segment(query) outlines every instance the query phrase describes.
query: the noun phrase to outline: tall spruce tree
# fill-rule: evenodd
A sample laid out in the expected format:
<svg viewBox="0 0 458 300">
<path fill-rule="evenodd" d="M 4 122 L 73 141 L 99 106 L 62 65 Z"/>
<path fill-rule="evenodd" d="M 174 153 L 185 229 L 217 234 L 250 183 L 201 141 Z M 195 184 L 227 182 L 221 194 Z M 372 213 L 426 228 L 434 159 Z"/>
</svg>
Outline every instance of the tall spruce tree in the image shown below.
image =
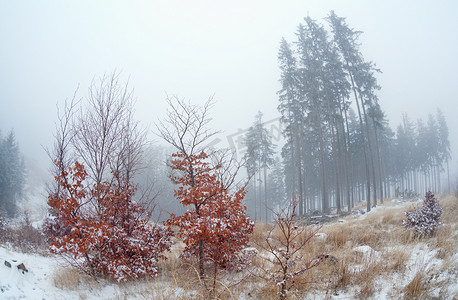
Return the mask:
<svg viewBox="0 0 458 300">
<path fill-rule="evenodd" d="M 334 40 L 342 56 L 345 69 L 348 75 L 351 84 L 360 122 L 361 130 L 365 138 L 364 149 L 366 166 L 367 210 L 370 211 L 371 176 L 372 177 L 374 207 L 377 203 L 375 190 L 376 186 L 374 145 L 371 141 L 370 128 L 368 117 L 367 109 L 374 106 L 378 102 L 374 92 L 379 89 L 374 73 L 379 71 L 372 62 L 365 62 L 359 49 L 360 44 L 359 39 L 361 32 L 351 29 L 346 22 L 345 18 L 339 17 L 332 10 L 328 18 L 332 29 Z"/>
<path fill-rule="evenodd" d="M 281 114 L 281 120 L 284 129 L 283 133 L 286 138 L 286 142 L 282 150 L 282 155 L 285 165 L 285 175 L 287 179 L 287 191 L 288 197 L 295 198 L 299 205 L 299 215 L 303 215 L 304 206 L 302 184 L 301 136 L 300 129 L 304 121 L 303 110 L 304 103 L 300 90 L 299 79 L 299 75 L 297 67 L 298 62 L 290 45 L 284 38 L 282 38 L 278 55 L 279 67 L 281 72 L 280 77 L 281 88 L 278 92 L 279 98 L 279 102 L 278 109 Z"/>
<path fill-rule="evenodd" d="M 271 167 L 271 171 L 268 175 L 267 184 L 268 182 L 267 189 L 267 193 L 268 201 L 272 206 L 273 210 L 277 206 L 282 206 L 285 202 L 286 197 L 285 190 L 285 179 L 283 167 L 282 163 L 278 157 L 276 157 Z"/>
<path fill-rule="evenodd" d="M 255 118 L 254 124 L 249 128 L 245 139 L 245 143 L 247 150 L 244 157 L 247 161 L 247 170 L 249 174 L 254 176 L 253 187 L 255 191 L 259 188 L 259 193 L 255 193 L 255 203 L 257 201 L 256 196 L 259 195 L 259 205 L 260 219 L 262 208 L 264 208 L 265 220 L 267 223 L 269 218 L 268 216 L 269 206 L 267 192 L 267 170 L 274 162 L 273 157 L 275 150 L 274 151 L 275 146 L 272 141 L 272 137 L 264 126 L 262 119 L 262 113 L 259 111 Z M 258 186 L 257 181 L 262 182 L 263 188 L 265 190 L 262 191 L 261 185 Z M 257 210 L 256 212 L 257 205 L 255 204 L 255 219 L 257 216 Z M 261 180 L 261 172 L 263 177 Z M 265 197 L 261 197 L 262 194 Z"/>
<path fill-rule="evenodd" d="M 441 110 L 438 107 L 436 114 L 436 118 L 438 126 L 438 140 L 439 144 L 438 148 L 439 152 L 439 158 L 441 162 L 446 164 L 447 178 L 447 192 L 449 193 L 451 192 L 450 181 L 450 177 L 449 162 L 451 159 L 451 153 L 449 137 L 449 130 L 446 121 L 445 117 Z"/>
<path fill-rule="evenodd" d="M 342 64 L 339 59 L 337 51 L 330 42 L 326 31 L 324 27 L 308 16 L 304 25 L 299 26 L 297 35 L 298 39 L 297 45 L 301 63 L 300 67 L 301 89 L 305 99 L 306 126 L 310 128 L 309 134 L 316 133 L 316 149 L 319 149 L 318 162 L 320 173 L 322 207 L 323 211 L 329 211 L 331 203 L 331 191 L 335 195 L 334 200 L 337 210 L 341 210 L 341 163 L 343 159 L 341 141 L 339 137 L 340 121 L 343 120 L 342 113 L 342 108 L 349 93 L 349 86 L 346 79 Z"/>
</svg>

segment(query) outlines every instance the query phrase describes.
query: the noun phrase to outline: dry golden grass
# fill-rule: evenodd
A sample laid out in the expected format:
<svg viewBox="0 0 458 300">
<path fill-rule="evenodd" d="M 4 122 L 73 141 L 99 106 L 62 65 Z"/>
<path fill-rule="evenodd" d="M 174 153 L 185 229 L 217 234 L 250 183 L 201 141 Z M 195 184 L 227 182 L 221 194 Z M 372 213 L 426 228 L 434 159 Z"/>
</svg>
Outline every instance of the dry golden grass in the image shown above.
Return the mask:
<svg viewBox="0 0 458 300">
<path fill-rule="evenodd" d="M 184 247 L 184 244 L 178 242 L 172 247 L 171 252 L 166 254 L 167 260 L 161 260 L 158 266 L 159 272 L 157 281 L 166 282 L 169 284 L 167 291 L 161 291 L 160 295 L 155 295 L 154 299 L 175 299 L 172 291 L 177 288 L 181 289 L 185 300 L 184 295 L 187 295 L 191 293 L 195 294 L 196 299 L 204 299 L 204 291 L 198 275 L 197 265 L 194 261 L 184 262 L 180 259 L 180 255 Z M 156 285 L 150 284 L 150 289 L 157 294 L 155 286 Z"/>
<path fill-rule="evenodd" d="M 327 238 L 326 240 L 328 244 L 329 245 L 334 248 L 338 248 L 343 247 L 346 245 L 351 234 L 351 228 L 350 226 L 346 227 L 341 226 L 343 227 L 331 227 L 323 230 L 323 232 L 327 234 Z"/>
<path fill-rule="evenodd" d="M 451 195 L 446 195 L 448 196 L 445 196 L 441 199 L 439 201 L 443 209 L 442 218 L 442 222 L 445 223 L 456 223 L 457 216 L 458 212 L 458 200 L 455 196 Z"/>
<path fill-rule="evenodd" d="M 82 285 L 95 284 L 94 280 L 89 276 L 72 267 L 65 267 L 67 268 L 62 268 L 55 271 L 53 275 L 53 285 L 61 289 L 75 290 L 79 290 Z"/>
<path fill-rule="evenodd" d="M 451 196 L 447 196 L 440 200 L 440 203 L 443 209 L 441 221 L 443 225 L 438 227 L 435 233 L 429 238 L 428 243 L 430 247 L 439 249 L 436 255 L 437 258 L 445 260 L 449 259 L 454 253 L 458 247 L 458 221 L 457 223 L 458 215 L 458 201 L 455 197 L 450 195 Z"/>
<path fill-rule="evenodd" d="M 404 299 L 408 300 L 415 299 L 427 299 L 428 283 L 426 279 L 425 273 L 425 269 L 421 269 L 419 270 L 418 270 L 413 279 L 405 286 L 404 291 Z"/>
<path fill-rule="evenodd" d="M 207 266 L 207 272 L 208 278 L 203 279 L 199 277 L 199 272 L 197 268 L 197 260 L 193 259 L 184 261 L 180 258 L 181 253 L 185 245 L 178 241 L 167 255 L 167 259 L 159 262 L 159 273 L 157 279 L 151 279 L 149 283 L 149 289 L 145 293 L 151 297 L 144 297 L 152 300 L 161 299 L 193 299 L 197 300 L 212 299 L 218 299 L 222 300 L 229 299 L 237 299 L 236 294 L 240 294 L 244 289 L 243 285 L 238 285 L 239 280 L 248 276 L 240 273 L 230 274 L 226 274 L 221 270 L 216 281 L 216 289 L 213 291 L 213 275 L 210 266 Z M 166 282 L 166 288 L 157 285 Z M 241 280 L 245 285 L 250 280 Z M 175 292 L 179 290 L 179 295 Z"/>
<path fill-rule="evenodd" d="M 385 201 L 384 205 L 363 218 L 355 220 L 352 216 L 346 216 L 344 224 L 329 224 L 321 231 L 327 234 L 326 244 L 324 247 L 326 251 L 339 259 L 339 265 L 334 276 L 334 288 L 345 289 L 350 286 L 359 286 L 361 299 L 367 298 L 377 292 L 374 284 L 379 277 L 389 278 L 394 273 L 404 273 L 411 254 L 411 249 L 419 242 L 426 243 L 430 249 L 438 249 L 435 257 L 444 260 L 442 270 L 448 268 L 448 260 L 458 248 L 457 224 L 458 218 L 458 200 L 453 196 L 449 196 L 440 201 L 444 212 L 442 220 L 444 225 L 438 228 L 434 235 L 427 237 L 419 236 L 412 231 L 408 231 L 401 226 L 405 211 L 412 207 L 408 205 L 396 208 L 391 201 Z M 380 253 L 380 261 L 368 263 L 362 261 L 362 254 L 353 252 L 352 248 L 363 245 L 368 246 Z M 400 289 L 400 294 L 413 295 L 418 292 L 419 297 L 427 293 L 427 289 L 423 291 L 415 291 L 415 279 L 405 287 Z M 348 266 L 355 266 L 364 264 L 360 271 L 353 270 Z M 342 266 L 341 261 L 345 262 Z"/>
<path fill-rule="evenodd" d="M 404 247 L 404 248 L 391 249 L 390 251 L 386 251 L 385 256 L 384 254 L 385 267 L 387 271 L 402 272 L 405 270 L 407 262 L 409 259 L 409 250 Z"/>
<path fill-rule="evenodd" d="M 262 243 L 264 240 L 268 232 L 268 231 L 272 229 L 272 224 L 268 224 L 263 222 L 257 222 L 255 225 L 251 239 L 254 243 Z"/>
<path fill-rule="evenodd" d="M 28 214 L 26 213 L 23 219 L 18 221 L 18 220 L 13 221 L 9 226 L 0 226 L 0 244 L 8 244 L 17 250 L 24 253 L 38 253 L 42 255 L 47 255 L 47 245 L 41 231 L 38 229 L 32 226 L 28 217 Z"/>
<path fill-rule="evenodd" d="M 395 209 L 390 209 L 390 213 L 384 213 L 382 216 L 381 224 L 384 225 L 390 225 L 399 226 L 404 218 L 404 212 L 403 210 Z M 390 203 L 392 202 L 387 202 Z"/>
</svg>

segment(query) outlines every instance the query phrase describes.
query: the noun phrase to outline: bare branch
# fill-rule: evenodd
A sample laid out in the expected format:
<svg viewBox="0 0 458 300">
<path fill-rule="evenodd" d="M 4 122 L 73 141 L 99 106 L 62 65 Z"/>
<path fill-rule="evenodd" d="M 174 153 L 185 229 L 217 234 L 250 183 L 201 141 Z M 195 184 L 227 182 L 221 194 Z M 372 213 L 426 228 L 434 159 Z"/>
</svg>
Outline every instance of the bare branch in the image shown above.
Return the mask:
<svg viewBox="0 0 458 300">
<path fill-rule="evenodd" d="M 285 299 L 288 292 L 294 285 L 298 278 L 297 277 L 305 273 L 312 268 L 317 266 L 322 262 L 322 257 L 317 257 L 310 260 L 302 256 L 301 253 L 313 237 L 321 227 L 311 231 L 302 225 L 298 224 L 295 213 L 297 202 L 293 200 L 288 205 L 279 212 L 274 212 L 275 217 L 274 226 L 268 233 L 264 243 L 256 243 L 262 249 L 271 255 L 271 257 L 261 257 L 274 265 L 271 270 L 264 269 L 260 270 L 265 274 L 256 275 L 267 280 L 274 281 L 279 290 L 280 299 Z M 278 233 L 274 234 L 276 229 L 278 229 Z"/>
<path fill-rule="evenodd" d="M 158 132 L 158 136 L 184 154 L 188 157 L 194 155 L 203 150 L 206 141 L 220 132 L 209 130 L 208 125 L 211 120 L 208 115 L 210 110 L 213 105 L 213 99 L 211 96 L 202 107 L 197 106 L 173 96 L 166 99 L 169 105 L 166 119 L 163 121 L 159 121 L 156 125 Z"/>
</svg>

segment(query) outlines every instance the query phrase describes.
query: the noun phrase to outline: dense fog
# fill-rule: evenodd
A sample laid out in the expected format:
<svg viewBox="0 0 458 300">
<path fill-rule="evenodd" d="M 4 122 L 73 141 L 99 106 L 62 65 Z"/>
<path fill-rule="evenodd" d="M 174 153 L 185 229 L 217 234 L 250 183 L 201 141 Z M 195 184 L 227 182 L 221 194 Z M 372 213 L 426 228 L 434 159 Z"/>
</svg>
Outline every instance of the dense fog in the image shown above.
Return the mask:
<svg viewBox="0 0 458 300">
<path fill-rule="evenodd" d="M 260 111 L 264 126 L 275 145 L 268 176 L 280 175 L 283 167 L 282 154 L 285 150 L 287 124 L 279 120 L 285 116 L 278 108 L 281 102 L 282 72 L 278 56 L 284 40 L 298 54 L 298 24 L 306 24 L 305 17 L 323 26 L 332 39 L 331 29 L 326 18 L 332 9 L 340 17 L 344 17 L 350 28 L 362 32 L 358 37 L 363 60 L 371 63 L 378 86 L 376 98 L 394 138 L 400 129 L 417 131 L 428 127 L 428 120 L 445 121 L 449 130 L 451 160 L 444 161 L 436 171 L 442 173 L 435 185 L 443 186 L 450 177 L 455 183 L 457 166 L 453 159 L 457 146 L 454 90 L 458 47 L 456 39 L 458 5 L 451 0 L 439 3 L 384 1 L 369 3 L 362 1 L 296 1 L 277 3 L 260 1 L 217 3 L 210 1 L 189 2 L 182 1 L 160 2 L 88 2 L 58 3 L 52 1 L 30 2 L 26 5 L 22 2 L 4 2 L 0 4 L 0 37 L 2 44 L 0 51 L 0 97 L 4 106 L 0 113 L 0 129 L 4 138 L 13 130 L 17 144 L 29 169 L 38 173 L 44 185 L 49 178 L 45 177 L 53 163 L 46 151 L 53 148 L 58 111 L 63 108 L 66 99 L 84 99 L 92 82 L 115 71 L 122 82 L 127 83 L 135 101 L 134 116 L 145 130 L 152 149 L 161 155 L 153 154 L 156 165 L 150 169 L 163 175 L 155 186 L 168 185 L 169 197 L 171 188 L 164 163 L 167 159 L 166 143 L 157 135 L 156 123 L 164 118 L 168 107 L 166 99 L 175 96 L 200 106 L 211 97 L 215 101 L 209 115 L 211 128 L 221 132 L 208 142 L 212 148 L 230 148 L 241 160 L 249 149 L 244 141 Z M 395 183 L 384 191 L 388 195 L 408 190 L 415 184 L 423 190 L 428 179 L 419 171 L 405 182 Z M 261 183 L 268 179 L 260 172 L 251 184 L 259 183 L 256 188 L 252 187 L 247 197 L 259 197 L 268 190 Z M 317 181 L 308 181 L 315 186 L 327 184 L 319 180 L 323 175 L 316 174 Z M 360 154 L 353 165 L 361 164 L 365 158 Z M 327 164 L 326 169 L 330 173 L 334 167 Z M 354 101 L 351 108 L 357 113 Z M 364 197 L 359 189 L 359 200 Z"/>
</svg>

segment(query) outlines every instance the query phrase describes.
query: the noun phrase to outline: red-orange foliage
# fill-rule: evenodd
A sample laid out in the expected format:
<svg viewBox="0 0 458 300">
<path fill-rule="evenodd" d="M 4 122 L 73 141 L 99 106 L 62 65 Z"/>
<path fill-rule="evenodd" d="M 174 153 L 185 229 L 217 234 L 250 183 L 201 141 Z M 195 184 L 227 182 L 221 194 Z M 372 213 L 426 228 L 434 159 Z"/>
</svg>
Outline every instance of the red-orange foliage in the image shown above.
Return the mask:
<svg viewBox="0 0 458 300">
<path fill-rule="evenodd" d="M 230 193 L 218 178 L 215 171 L 222 166 L 212 168 L 208 162 L 208 156 L 203 151 L 196 155 L 186 156 L 182 153 L 173 154 L 172 167 L 180 176 L 170 176 L 173 183 L 180 185 L 175 194 L 183 206 L 192 206 L 191 210 L 187 211 L 183 216 L 176 216 L 172 215 L 168 222 L 169 225 L 174 225 L 179 227 L 178 237 L 182 238 L 186 246 L 183 257 L 197 256 L 207 262 L 213 262 L 218 268 L 240 268 L 246 261 L 246 256 L 243 255 L 241 250 L 246 247 L 249 237 L 253 230 L 254 224 L 246 214 L 246 207 L 241 204 L 246 192 L 243 188 L 239 189 L 234 193 Z M 202 251 L 203 257 L 200 257 Z"/>
<path fill-rule="evenodd" d="M 107 182 L 90 187 L 84 185 L 87 174 L 83 166 L 76 161 L 74 167 L 70 167 L 55 178 L 60 187 L 59 193 L 49 195 L 48 200 L 51 216 L 45 223 L 46 231 L 51 234 L 51 252 L 64 255 L 72 259 L 78 264 L 85 264 L 93 275 L 99 274 L 108 275 L 119 281 L 146 276 L 153 276 L 157 274 L 157 260 L 163 257 L 162 252 L 170 248 L 170 231 L 164 226 L 152 225 L 148 222 L 149 214 L 144 207 L 132 200 L 136 190 L 127 183 L 123 186 L 111 185 Z"/>
</svg>

